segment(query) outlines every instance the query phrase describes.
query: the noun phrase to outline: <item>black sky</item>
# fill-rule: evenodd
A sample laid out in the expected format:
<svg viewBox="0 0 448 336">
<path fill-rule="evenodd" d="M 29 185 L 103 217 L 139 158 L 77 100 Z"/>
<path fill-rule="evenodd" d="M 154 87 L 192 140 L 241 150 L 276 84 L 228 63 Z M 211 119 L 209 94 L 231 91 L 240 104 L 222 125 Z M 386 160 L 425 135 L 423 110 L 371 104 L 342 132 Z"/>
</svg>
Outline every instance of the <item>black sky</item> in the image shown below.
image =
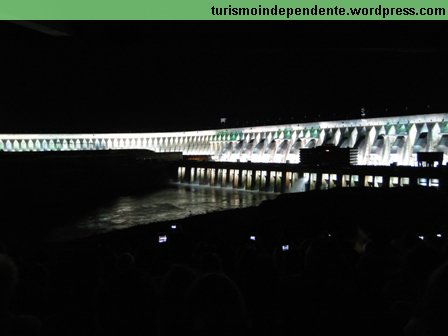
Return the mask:
<svg viewBox="0 0 448 336">
<path fill-rule="evenodd" d="M 69 34 L 57 37 L 7 22 L 0 23 L 2 78 L 0 101 L 1 115 L 0 132 L 122 132 L 200 129 L 217 127 L 220 116 L 228 117 L 231 126 L 293 122 L 322 119 L 359 117 L 360 108 L 366 108 L 369 116 L 380 116 L 448 111 L 448 44 L 448 24 L 444 22 L 367 22 L 284 22 L 250 22 L 134 21 L 130 22 L 53 22 L 44 24 Z"/>
</svg>

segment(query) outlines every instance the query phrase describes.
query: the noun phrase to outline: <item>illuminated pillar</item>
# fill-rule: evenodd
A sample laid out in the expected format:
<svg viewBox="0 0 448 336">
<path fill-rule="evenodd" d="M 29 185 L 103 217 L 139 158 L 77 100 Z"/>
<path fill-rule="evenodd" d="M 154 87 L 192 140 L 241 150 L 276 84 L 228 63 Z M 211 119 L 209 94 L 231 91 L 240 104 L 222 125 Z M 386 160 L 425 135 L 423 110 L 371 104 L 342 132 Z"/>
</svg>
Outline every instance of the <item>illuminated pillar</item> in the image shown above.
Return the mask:
<svg viewBox="0 0 448 336">
<path fill-rule="evenodd" d="M 329 173 L 328 174 L 328 182 L 327 189 L 330 189 L 335 187 L 335 182 L 336 178 L 337 178 L 335 174 Z"/>
<path fill-rule="evenodd" d="M 222 186 L 222 169 L 216 168 L 215 177 L 214 185 L 217 186 L 217 185 Z"/>
<path fill-rule="evenodd" d="M 265 190 L 266 184 L 266 171 L 260 171 L 260 179 L 259 190 L 261 191 Z"/>
<path fill-rule="evenodd" d="M 227 178 L 228 172 L 228 170 L 224 168 L 221 168 L 220 171 L 221 171 L 219 180 L 221 188 L 222 187 L 226 187 L 226 181 L 228 177 Z"/>
<path fill-rule="evenodd" d="M 303 173 L 297 171 L 293 171 L 292 174 L 290 190 L 296 191 L 300 191 L 299 188 L 297 188 L 300 182 L 303 182 Z M 302 178 L 302 180 L 299 179 Z"/>
<path fill-rule="evenodd" d="M 252 180 L 252 185 L 253 189 L 251 190 L 260 190 L 261 174 L 261 172 L 256 170 L 254 172 L 255 174 L 253 182 Z"/>
<path fill-rule="evenodd" d="M 205 173 L 205 183 L 203 184 L 209 184 L 211 183 L 212 173 L 212 168 L 206 168 Z"/>
<path fill-rule="evenodd" d="M 208 169 L 206 168 L 202 168 L 201 171 L 201 184 L 207 184 L 208 180 L 207 182 L 208 174 Z"/>
<path fill-rule="evenodd" d="M 355 187 L 356 185 L 355 178 L 357 178 L 357 176 L 355 175 L 350 174 L 350 184 L 349 182 L 350 187 Z"/>
<path fill-rule="evenodd" d="M 229 180 L 228 178 L 229 184 L 226 186 L 232 186 L 230 187 L 235 188 L 235 182 L 237 178 L 237 171 L 234 169 L 230 169 L 228 170 L 229 174 Z"/>
<path fill-rule="evenodd" d="M 273 190 L 273 192 L 278 192 L 278 182 L 277 180 L 278 176 L 278 172 L 277 171 L 273 171 L 271 174 L 271 190 Z"/>
<path fill-rule="evenodd" d="M 304 173 L 299 173 L 299 181 L 302 175 L 303 176 L 304 186 L 304 191 L 310 191 L 311 189 L 311 178 L 312 174 L 307 172 L 302 172 Z"/>
<path fill-rule="evenodd" d="M 273 176 L 274 188 L 274 192 L 281 192 L 281 179 L 283 175 L 282 172 L 276 171 L 275 171 Z"/>
<path fill-rule="evenodd" d="M 250 182 L 250 175 L 249 170 L 243 170 L 243 178 L 244 176 L 243 185 L 244 189 L 249 190 L 251 189 L 247 189 L 251 186 L 249 186 Z"/>
<path fill-rule="evenodd" d="M 199 168 L 199 183 L 200 185 L 204 184 L 204 182 L 206 178 L 206 169 L 202 168 Z"/>
<path fill-rule="evenodd" d="M 200 185 L 202 181 L 202 168 L 196 168 L 196 180 L 197 180 L 196 182 Z"/>
<path fill-rule="evenodd" d="M 177 182 L 180 183 L 182 183 L 184 178 L 185 172 L 185 167 L 179 166 L 178 167 Z"/>
<path fill-rule="evenodd" d="M 249 188 L 250 190 L 254 190 L 256 189 L 257 181 L 257 174 L 256 170 L 251 170 L 250 173 L 250 184 Z"/>
<path fill-rule="evenodd" d="M 218 186 L 222 187 L 223 183 L 223 169 L 221 168 L 217 168 L 216 173 L 216 180 L 215 185 Z"/>
<path fill-rule="evenodd" d="M 200 168 L 199 181 L 200 186 L 202 184 L 206 184 L 207 176 L 207 169 L 205 168 Z"/>
<path fill-rule="evenodd" d="M 243 170 L 244 181 L 243 182 L 244 189 L 248 190 L 248 189 L 250 182 L 250 171 L 248 170 Z"/>
<path fill-rule="evenodd" d="M 230 169 L 226 168 L 228 169 L 225 169 L 225 176 L 223 180 L 224 184 L 224 187 L 228 187 L 230 184 Z"/>
<path fill-rule="evenodd" d="M 311 173 L 310 171 L 309 176 L 309 189 L 307 190 L 315 190 L 316 188 L 316 173 Z"/>
<path fill-rule="evenodd" d="M 237 189 L 240 182 L 241 178 L 241 171 L 237 170 L 238 169 L 233 169 L 232 180 L 232 187 Z"/>
<path fill-rule="evenodd" d="M 289 173 L 288 171 L 287 184 L 287 191 L 291 191 L 294 183 L 297 178 L 297 176 L 296 172 L 290 171 Z"/>
<path fill-rule="evenodd" d="M 201 178 L 202 178 L 201 182 L 203 182 L 200 184 L 207 184 L 208 182 L 208 169 L 206 168 L 202 168 L 201 171 Z"/>
<path fill-rule="evenodd" d="M 216 183 L 216 179 L 217 175 L 216 173 L 217 169 L 215 168 L 211 168 L 210 171 L 211 171 L 210 174 L 211 174 L 210 179 L 210 186 L 214 186 Z"/>
<path fill-rule="evenodd" d="M 194 167 L 192 167 L 192 183 L 197 183 L 198 179 L 198 168 Z"/>
<path fill-rule="evenodd" d="M 321 186 L 321 190 L 327 190 L 329 189 L 329 185 L 330 181 L 329 175 L 328 173 L 324 173 L 323 175 L 322 173 Z"/>
</svg>

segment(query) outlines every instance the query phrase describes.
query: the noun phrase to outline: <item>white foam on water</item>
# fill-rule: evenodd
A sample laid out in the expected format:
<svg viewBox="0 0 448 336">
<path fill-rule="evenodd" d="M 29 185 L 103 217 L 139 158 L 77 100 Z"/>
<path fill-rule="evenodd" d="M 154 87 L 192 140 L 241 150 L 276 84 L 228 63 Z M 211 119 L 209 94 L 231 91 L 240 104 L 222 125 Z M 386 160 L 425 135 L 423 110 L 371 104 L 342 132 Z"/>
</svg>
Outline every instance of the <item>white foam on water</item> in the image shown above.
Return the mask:
<svg viewBox="0 0 448 336">
<path fill-rule="evenodd" d="M 178 185 L 170 188 L 145 195 L 120 197 L 107 205 L 101 206 L 73 224 L 57 228 L 50 232 L 47 239 L 53 241 L 64 240 L 84 237 L 99 233 L 103 233 L 135 226 L 159 222 L 176 220 L 192 216 L 231 209 L 250 207 L 259 205 L 262 201 L 275 198 L 278 194 L 246 191 L 242 190 L 213 188 L 201 186 L 188 186 Z"/>
</svg>

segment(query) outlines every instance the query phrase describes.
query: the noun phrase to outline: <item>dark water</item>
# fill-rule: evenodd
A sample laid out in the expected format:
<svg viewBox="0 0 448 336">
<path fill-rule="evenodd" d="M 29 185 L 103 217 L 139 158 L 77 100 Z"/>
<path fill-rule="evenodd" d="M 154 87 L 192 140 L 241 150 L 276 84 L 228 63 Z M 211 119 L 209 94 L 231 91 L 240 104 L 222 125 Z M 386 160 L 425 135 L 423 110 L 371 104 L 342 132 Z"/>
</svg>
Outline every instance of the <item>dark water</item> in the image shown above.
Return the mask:
<svg viewBox="0 0 448 336">
<path fill-rule="evenodd" d="M 51 241 L 56 241 L 84 237 L 99 233 L 104 233 L 109 231 L 158 222 L 174 220 L 196 215 L 225 210 L 255 206 L 259 205 L 262 201 L 275 198 L 278 194 L 245 191 L 232 189 L 214 188 L 203 186 L 174 185 L 163 190 L 144 195 L 119 197 L 105 205 L 100 206 L 87 214 L 72 224 L 54 229 L 49 232 L 47 239 Z"/>
</svg>

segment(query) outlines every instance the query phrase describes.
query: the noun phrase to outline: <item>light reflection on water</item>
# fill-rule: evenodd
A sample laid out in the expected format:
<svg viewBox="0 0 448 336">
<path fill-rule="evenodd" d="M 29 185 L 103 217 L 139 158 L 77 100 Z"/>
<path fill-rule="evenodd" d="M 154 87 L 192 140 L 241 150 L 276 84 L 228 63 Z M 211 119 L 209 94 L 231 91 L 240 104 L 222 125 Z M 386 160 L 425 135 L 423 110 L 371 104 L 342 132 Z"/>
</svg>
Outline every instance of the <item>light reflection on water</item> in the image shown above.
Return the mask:
<svg viewBox="0 0 448 336">
<path fill-rule="evenodd" d="M 278 194 L 219 188 L 212 188 L 205 186 L 196 186 L 176 185 L 169 188 L 146 195 L 119 197 L 113 202 L 98 208 L 74 224 L 53 230 L 48 236 L 48 240 L 61 240 L 84 237 L 89 235 L 151 223 L 180 219 L 191 216 L 230 209 L 242 208 L 259 205 L 262 201 L 275 198 Z"/>
</svg>

